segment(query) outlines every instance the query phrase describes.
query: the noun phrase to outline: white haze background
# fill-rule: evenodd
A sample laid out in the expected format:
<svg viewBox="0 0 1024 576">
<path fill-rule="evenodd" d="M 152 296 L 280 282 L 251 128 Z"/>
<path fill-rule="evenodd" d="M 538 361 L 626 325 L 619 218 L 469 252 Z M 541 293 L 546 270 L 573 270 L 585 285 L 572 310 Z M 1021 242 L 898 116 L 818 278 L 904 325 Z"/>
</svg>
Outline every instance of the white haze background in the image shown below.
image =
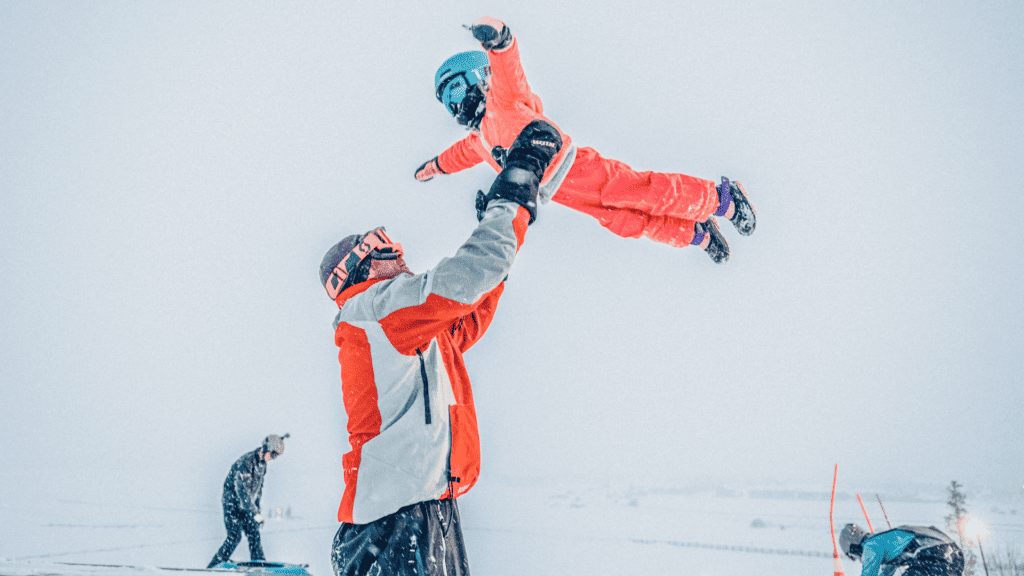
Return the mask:
<svg viewBox="0 0 1024 576">
<path fill-rule="evenodd" d="M 524 502 L 510 495 L 526 486 L 612 487 L 773 485 L 827 492 L 838 461 L 841 490 L 923 491 L 941 500 L 941 487 L 954 478 L 974 490 L 1020 496 L 1022 467 L 1024 202 L 1017 172 L 1024 159 L 1024 5 L 1018 2 L 699 2 L 204 3 L 6 2 L 0 5 L 0 387 L 0 557 L 15 558 L 90 549 L 79 536 L 25 541 L 36 516 L 58 524 L 102 508 L 112 524 L 150 512 L 156 523 L 207 539 L 180 563 L 203 566 L 224 536 L 218 509 L 221 484 L 230 464 L 269 433 L 291 432 L 286 454 L 269 468 L 266 496 L 325 528 L 307 543 L 318 575 L 323 576 L 341 484 L 341 455 L 348 449 L 331 321 L 336 310 L 316 279 L 320 257 L 339 237 L 380 225 L 404 245 L 411 269 L 421 272 L 455 251 L 474 227 L 473 196 L 495 177 L 486 166 L 421 184 L 412 179 L 414 168 L 466 134 L 433 98 L 433 73 L 450 54 L 479 47 L 461 26 L 486 13 L 506 20 L 518 38 L 527 76 L 550 116 L 579 143 L 641 170 L 677 171 L 711 179 L 726 175 L 745 183 L 760 216 L 757 233 L 746 239 L 725 226 L 734 256 L 720 267 L 698 251 L 615 237 L 589 217 L 549 203 L 530 230 L 489 333 L 467 356 L 480 420 L 484 474 L 462 506 L 478 525 L 500 526 Z M 181 510 L 204 510 L 204 516 L 173 519 Z M 594 521 L 620 522 L 611 510 Z"/>
</svg>

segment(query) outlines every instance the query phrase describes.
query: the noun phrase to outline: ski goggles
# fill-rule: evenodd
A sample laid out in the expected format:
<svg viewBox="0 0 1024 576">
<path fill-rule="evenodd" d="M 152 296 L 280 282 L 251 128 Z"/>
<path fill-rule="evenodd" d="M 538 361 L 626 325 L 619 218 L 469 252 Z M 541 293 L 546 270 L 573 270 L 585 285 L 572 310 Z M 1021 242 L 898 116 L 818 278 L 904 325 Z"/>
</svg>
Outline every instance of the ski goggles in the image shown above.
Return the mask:
<svg viewBox="0 0 1024 576">
<path fill-rule="evenodd" d="M 353 248 L 336 266 L 329 277 L 325 287 L 330 297 L 335 300 L 346 286 L 348 278 L 353 274 L 367 257 L 386 260 L 395 259 L 402 256 L 404 252 L 400 243 L 393 242 L 385 233 L 384 227 L 379 227 L 365 234 L 356 244 Z"/>
<path fill-rule="evenodd" d="M 490 65 L 479 68 L 455 74 L 447 78 L 437 87 L 436 94 L 437 99 L 448 109 L 453 116 L 459 112 L 459 106 L 465 98 L 471 88 L 490 75 Z"/>
</svg>

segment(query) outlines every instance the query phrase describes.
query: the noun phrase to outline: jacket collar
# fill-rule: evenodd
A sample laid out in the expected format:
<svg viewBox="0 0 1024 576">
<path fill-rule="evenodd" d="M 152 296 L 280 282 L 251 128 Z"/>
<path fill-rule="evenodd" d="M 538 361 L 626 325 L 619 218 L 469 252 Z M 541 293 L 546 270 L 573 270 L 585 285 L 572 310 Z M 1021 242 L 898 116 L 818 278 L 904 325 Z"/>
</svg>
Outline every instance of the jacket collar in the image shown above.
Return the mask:
<svg viewBox="0 0 1024 576">
<path fill-rule="evenodd" d="M 349 299 L 365 291 L 372 285 L 391 278 L 377 278 L 365 281 L 351 286 L 340 293 L 335 300 L 339 308 L 340 309 L 345 303 Z"/>
</svg>

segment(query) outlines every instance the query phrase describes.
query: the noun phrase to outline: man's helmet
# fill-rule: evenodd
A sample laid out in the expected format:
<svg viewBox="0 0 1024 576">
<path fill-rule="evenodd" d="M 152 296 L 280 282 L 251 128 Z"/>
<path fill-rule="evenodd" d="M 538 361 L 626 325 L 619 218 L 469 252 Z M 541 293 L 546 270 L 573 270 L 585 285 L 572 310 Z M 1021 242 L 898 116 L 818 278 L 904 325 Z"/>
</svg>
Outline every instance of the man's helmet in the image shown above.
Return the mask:
<svg viewBox="0 0 1024 576">
<path fill-rule="evenodd" d="M 271 458 L 275 458 L 284 452 L 284 444 L 283 440 L 289 437 L 291 435 L 287 433 L 283 436 L 280 436 L 272 434 L 265 438 L 262 444 L 262 449 L 265 454 L 270 454 Z"/>
<path fill-rule="evenodd" d="M 839 542 L 840 548 L 845 555 L 852 560 L 859 560 L 863 552 L 862 541 L 871 534 L 864 531 L 855 524 L 847 524 L 840 533 Z"/>
<path fill-rule="evenodd" d="M 345 288 L 364 281 L 369 277 L 370 267 L 373 260 L 396 260 L 404 254 L 401 244 L 392 242 L 386 235 L 384 227 L 379 227 L 364 234 L 348 235 L 327 251 L 320 266 L 320 279 L 330 297 L 334 300 Z"/>
<path fill-rule="evenodd" d="M 477 127 L 485 112 L 485 91 L 487 87 L 486 79 L 490 76 L 491 71 L 487 53 L 480 51 L 469 51 L 454 55 L 442 64 L 435 75 L 435 89 L 436 97 L 456 119 L 459 124 L 471 127 Z"/>
</svg>

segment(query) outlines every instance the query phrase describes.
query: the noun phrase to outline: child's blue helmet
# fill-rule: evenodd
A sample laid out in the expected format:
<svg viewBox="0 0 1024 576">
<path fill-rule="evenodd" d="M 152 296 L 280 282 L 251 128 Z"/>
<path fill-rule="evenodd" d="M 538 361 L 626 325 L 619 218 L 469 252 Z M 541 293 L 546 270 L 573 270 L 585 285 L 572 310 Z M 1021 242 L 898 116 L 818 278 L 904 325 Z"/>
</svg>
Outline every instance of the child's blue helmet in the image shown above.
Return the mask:
<svg viewBox="0 0 1024 576">
<path fill-rule="evenodd" d="M 484 51 L 469 51 L 457 54 L 451 57 L 442 64 L 435 75 L 435 89 L 436 97 L 461 124 L 471 124 L 474 120 L 478 123 L 483 111 L 481 110 L 484 99 L 484 90 L 486 78 L 490 75 L 490 67 L 487 55 Z"/>
</svg>

